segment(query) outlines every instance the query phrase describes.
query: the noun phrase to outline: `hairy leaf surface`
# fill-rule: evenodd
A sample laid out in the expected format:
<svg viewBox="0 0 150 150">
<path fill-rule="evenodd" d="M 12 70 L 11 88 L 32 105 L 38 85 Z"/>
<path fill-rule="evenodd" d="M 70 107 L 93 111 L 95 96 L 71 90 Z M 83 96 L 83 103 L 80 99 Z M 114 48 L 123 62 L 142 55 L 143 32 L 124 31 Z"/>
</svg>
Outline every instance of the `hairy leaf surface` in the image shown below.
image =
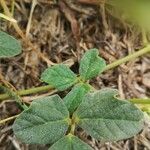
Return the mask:
<svg viewBox="0 0 150 150">
<path fill-rule="evenodd" d="M 98 56 L 98 50 L 96 49 L 92 49 L 88 51 L 87 51 L 82 58 L 80 62 L 80 66 L 79 71 L 80 74 L 83 79 L 86 80 L 90 79 L 96 76 L 103 71 L 106 65 L 104 60 Z"/>
<path fill-rule="evenodd" d="M 75 84 L 75 83 L 77 80 L 76 76 L 66 65 L 60 64 L 58 65 L 57 65 L 50 67 L 43 72 L 41 76 L 41 79 L 45 82 L 51 85 L 57 89 L 60 90 L 64 90 L 68 88 L 74 84 Z"/>
<path fill-rule="evenodd" d="M 34 143 L 45 144 L 52 143 L 63 137 L 66 132 L 68 128 L 69 113 L 66 106 L 64 105 L 62 100 L 61 99 L 58 95 L 54 95 L 54 96 L 47 97 L 35 100 L 28 109 L 21 113 L 19 117 L 15 120 L 15 122 L 13 126 L 13 130 L 16 136 L 24 142 L 27 143 Z"/>
<path fill-rule="evenodd" d="M 72 114 L 79 105 L 81 102 L 86 93 L 90 90 L 90 87 L 85 84 L 79 84 L 75 86 L 64 98 L 64 102 L 66 105 L 70 113 Z"/>
<path fill-rule="evenodd" d="M 63 150 L 61 149 L 66 150 L 92 150 L 92 148 L 87 144 L 82 141 L 77 137 L 72 135 L 67 135 L 69 136 L 66 136 L 61 139 L 53 145 L 52 146 L 49 150 Z"/>
<path fill-rule="evenodd" d="M 129 102 L 127 101 L 119 100 L 114 96 L 117 94 L 116 90 L 108 89 L 105 89 L 92 93 L 86 95 L 74 115 L 75 116 L 79 119 L 78 125 L 81 127 L 89 134 L 95 138 L 100 140 L 107 141 L 115 141 L 132 137 L 136 134 L 142 129 L 143 125 L 143 114 L 139 109 Z"/>
<path fill-rule="evenodd" d="M 12 57 L 17 55 L 21 53 L 21 46 L 20 42 L 11 36 L 4 32 L 0 31 L 0 58 L 3 57 L 3 58 L 8 57 Z"/>
</svg>

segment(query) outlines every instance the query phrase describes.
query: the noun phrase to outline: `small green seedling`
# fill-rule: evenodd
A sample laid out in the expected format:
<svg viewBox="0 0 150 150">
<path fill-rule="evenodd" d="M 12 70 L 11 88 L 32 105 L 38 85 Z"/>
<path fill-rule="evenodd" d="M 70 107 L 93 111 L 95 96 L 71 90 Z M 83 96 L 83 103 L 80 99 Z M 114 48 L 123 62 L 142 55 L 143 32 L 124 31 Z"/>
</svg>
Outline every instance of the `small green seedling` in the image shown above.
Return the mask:
<svg viewBox="0 0 150 150">
<path fill-rule="evenodd" d="M 55 88 L 61 91 L 65 90 L 71 87 L 73 87 L 69 93 L 62 99 L 57 95 L 50 96 L 34 100 L 28 109 L 24 110 L 15 121 L 13 126 L 13 130 L 17 138 L 21 140 L 26 143 L 33 144 L 53 144 L 48 150 L 92 150 L 92 148 L 81 140 L 75 135 L 75 131 L 77 127 L 84 129 L 86 133 L 90 135 L 98 140 L 105 141 L 116 141 L 132 137 L 141 131 L 143 127 L 143 113 L 135 106 L 131 103 L 126 100 L 121 100 L 117 98 L 118 93 L 116 89 L 107 88 L 100 90 L 95 90 L 92 86 L 88 84 L 88 80 L 95 77 L 104 71 L 106 65 L 104 60 L 98 56 L 98 49 L 91 49 L 85 53 L 80 63 L 79 71 L 79 75 L 74 74 L 68 67 L 62 64 L 51 67 L 47 69 L 42 73 L 41 78 L 43 81 L 51 85 Z"/>
<path fill-rule="evenodd" d="M 4 32 L 0 31 L 0 58 L 12 57 L 17 55 L 21 53 L 22 49 L 21 51 L 21 46 L 20 42 L 13 37 Z"/>
</svg>

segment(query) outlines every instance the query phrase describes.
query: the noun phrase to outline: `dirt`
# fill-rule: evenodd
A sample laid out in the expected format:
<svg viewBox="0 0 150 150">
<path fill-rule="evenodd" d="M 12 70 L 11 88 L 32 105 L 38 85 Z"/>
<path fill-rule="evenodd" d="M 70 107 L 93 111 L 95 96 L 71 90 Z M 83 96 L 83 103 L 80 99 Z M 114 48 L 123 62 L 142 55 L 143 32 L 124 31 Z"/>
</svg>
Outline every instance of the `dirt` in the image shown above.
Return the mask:
<svg viewBox="0 0 150 150">
<path fill-rule="evenodd" d="M 57 1 L 45 0 L 38 0 L 37 4 L 33 5 L 34 0 L 15 0 L 14 18 L 16 19 L 21 30 L 25 35 L 25 37 L 20 37 L 19 31 L 15 29 L 12 24 L 4 20 L 0 20 L 1 29 L 14 36 L 21 41 L 23 50 L 22 54 L 14 58 L 4 59 L 0 59 L 0 72 L 4 75 L 5 79 L 9 82 L 18 90 L 44 85 L 39 79 L 42 71 L 49 66 L 60 63 L 64 63 L 71 67 L 72 70 L 78 73 L 79 61 L 84 52 L 91 48 L 98 48 L 100 54 L 106 61 L 109 64 L 134 52 L 141 48 L 142 48 L 142 42 L 141 33 L 138 27 L 125 22 L 105 9 L 104 5 L 97 5 L 97 1 L 79 0 L 61 0 Z M 150 96 L 150 55 L 148 54 L 126 63 L 106 72 L 89 82 L 97 89 L 100 89 L 106 87 L 111 87 L 119 90 L 120 97 L 124 99 L 137 98 L 145 98 Z M 90 145 L 96 150 L 146 150 L 150 149 L 150 122 L 147 117 L 145 120 L 145 129 L 138 135 L 130 139 L 122 141 L 110 143 L 103 143 L 92 138 L 83 131 L 79 129 L 79 130 L 76 134 Z M 16 139 L 12 131 L 12 125 L 13 121 L 9 121 L 4 125 L 0 125 L 0 150 L 33 150 L 48 149 L 49 146 L 35 145 L 27 145 Z M 0 118 L 3 119 L 19 113 L 20 110 L 14 100 L 9 99 L 0 103 Z M 48 93 L 37 94 L 23 97 L 22 100 L 29 101 L 32 99 L 40 96 L 49 95 L 56 92 L 62 96 L 66 94 L 66 92 L 49 91 Z M 8 8 L 11 8 L 11 1 L 7 0 L 7 4 Z M 31 18 L 29 17 L 32 9 L 34 10 Z"/>
</svg>

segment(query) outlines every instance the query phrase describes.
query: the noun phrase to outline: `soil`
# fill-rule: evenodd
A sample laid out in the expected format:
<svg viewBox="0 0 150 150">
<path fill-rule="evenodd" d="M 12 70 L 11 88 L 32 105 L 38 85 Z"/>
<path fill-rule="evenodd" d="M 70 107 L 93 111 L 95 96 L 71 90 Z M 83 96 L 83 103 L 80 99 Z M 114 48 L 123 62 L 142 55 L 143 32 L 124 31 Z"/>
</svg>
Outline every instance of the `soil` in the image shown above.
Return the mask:
<svg viewBox="0 0 150 150">
<path fill-rule="evenodd" d="M 47 67 L 55 64 L 64 63 L 70 67 L 74 72 L 78 73 L 79 60 L 86 51 L 91 48 L 97 48 L 100 54 L 106 61 L 109 64 L 134 52 L 143 47 L 141 32 L 137 26 L 129 24 L 116 16 L 110 11 L 106 10 L 103 4 L 99 5 L 95 0 L 60 0 L 56 1 L 48 0 L 23 0 L 15 0 L 14 17 L 17 21 L 19 27 L 24 35 L 20 33 L 18 28 L 14 28 L 14 25 L 9 22 L 1 19 L 0 26 L 2 30 L 14 36 L 21 41 L 23 50 L 22 54 L 14 58 L 4 59 L 0 59 L 0 71 L 8 82 L 12 84 L 17 90 L 26 89 L 40 86 L 45 84 L 40 81 L 40 75 Z M 121 99 L 140 98 L 146 98 L 150 96 L 150 55 L 148 54 L 114 68 L 91 80 L 90 82 L 97 90 L 106 87 L 118 88 Z M 87 143 L 92 146 L 94 150 L 150 150 L 150 122 L 147 117 L 145 120 L 145 128 L 140 134 L 130 139 L 122 141 L 110 143 L 103 143 L 92 138 L 80 129 L 76 134 Z M 49 146 L 39 145 L 27 145 L 16 139 L 12 131 L 12 127 L 13 121 L 9 121 L 4 125 L 0 125 L 0 150 L 47 150 Z M 2 119 L 13 116 L 21 111 L 15 101 L 11 99 L 0 102 L 0 118 Z M 35 98 L 56 93 L 63 97 L 67 92 L 59 92 L 55 90 L 51 90 L 45 93 L 36 94 L 22 97 L 23 100 L 29 103 Z M 12 5 L 11 0 L 6 2 L 8 8 L 11 9 Z M 0 9 L 2 13 L 2 8 L 0 8 Z"/>
</svg>

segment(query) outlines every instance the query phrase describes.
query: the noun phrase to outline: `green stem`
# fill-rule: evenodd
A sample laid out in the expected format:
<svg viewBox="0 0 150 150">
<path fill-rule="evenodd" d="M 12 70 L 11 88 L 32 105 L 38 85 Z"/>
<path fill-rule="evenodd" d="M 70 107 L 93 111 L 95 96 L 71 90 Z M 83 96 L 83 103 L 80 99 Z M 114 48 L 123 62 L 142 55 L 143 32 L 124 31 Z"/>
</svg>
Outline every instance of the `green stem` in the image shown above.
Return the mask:
<svg viewBox="0 0 150 150">
<path fill-rule="evenodd" d="M 20 96 L 23 96 L 31 94 L 35 94 L 35 93 L 47 91 L 53 88 L 51 87 L 53 86 L 48 85 L 46 86 L 44 86 L 32 88 L 24 90 L 21 90 L 16 93 Z M 0 101 L 5 100 L 3 99 L 8 99 L 10 97 L 9 94 L 1 94 L 0 97 Z"/>
<path fill-rule="evenodd" d="M 143 44 L 146 45 L 148 44 L 147 34 L 144 28 L 140 29 L 142 30 L 142 36 Z"/>
<path fill-rule="evenodd" d="M 134 53 L 127 56 L 112 63 L 106 66 L 104 71 L 106 71 L 110 69 L 112 69 L 126 62 L 134 59 L 147 53 L 150 52 L 150 44 L 148 45 L 144 48 Z M 30 94 L 34 94 L 40 92 L 44 92 L 45 90 L 45 92 L 53 88 L 51 87 L 53 86 L 48 85 L 47 86 L 43 86 L 29 89 L 25 90 L 18 91 L 18 93 L 17 94 L 21 96 L 29 95 Z M 7 94 L 1 94 L 0 97 L 0 101 L 5 100 L 3 99 L 8 99 L 9 97 L 9 95 Z"/>
<path fill-rule="evenodd" d="M 104 70 L 105 71 L 112 69 L 124 63 L 134 59 L 147 53 L 150 52 L 150 44 L 148 45 L 144 48 L 136 52 L 134 52 L 134 53 L 127 56 L 112 63 L 106 66 Z"/>
<path fill-rule="evenodd" d="M 134 98 L 135 99 L 130 99 L 129 101 L 135 104 L 150 104 L 150 98 L 146 99 L 142 99 Z"/>
<path fill-rule="evenodd" d="M 74 124 L 72 124 L 71 127 L 69 134 L 70 132 L 73 136 L 74 134 L 74 133 L 76 125 Z"/>
<path fill-rule="evenodd" d="M 78 118 L 76 116 L 75 118 L 73 114 L 71 121 L 71 122 L 70 126 L 71 124 L 70 132 L 69 133 L 73 135 L 74 135 L 75 130 L 77 122 L 78 122 Z"/>
<path fill-rule="evenodd" d="M 14 119 L 18 117 L 20 115 L 16 115 L 2 120 L 0 120 L 0 124 L 2 124 L 6 123 L 6 122 Z"/>
</svg>

